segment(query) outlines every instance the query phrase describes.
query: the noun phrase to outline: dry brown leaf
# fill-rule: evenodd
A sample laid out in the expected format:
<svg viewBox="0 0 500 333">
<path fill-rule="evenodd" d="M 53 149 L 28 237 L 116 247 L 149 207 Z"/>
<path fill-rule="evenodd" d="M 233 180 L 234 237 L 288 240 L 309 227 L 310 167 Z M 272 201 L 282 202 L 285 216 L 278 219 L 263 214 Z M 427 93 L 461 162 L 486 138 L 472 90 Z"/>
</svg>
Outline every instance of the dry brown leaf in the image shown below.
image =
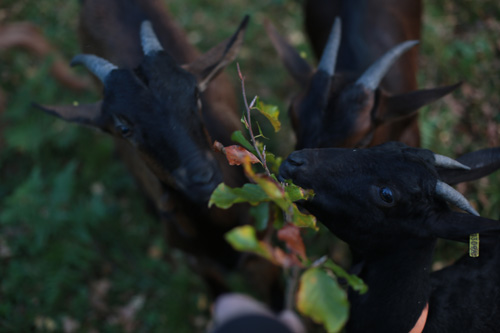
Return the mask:
<svg viewBox="0 0 500 333">
<path fill-rule="evenodd" d="M 225 153 L 227 158 L 230 165 L 240 165 L 244 163 L 245 163 L 245 159 L 249 158 L 250 163 L 254 164 L 260 162 L 256 156 L 244 148 L 240 146 L 236 145 L 232 145 L 232 146 L 225 147 Z"/>
<path fill-rule="evenodd" d="M 273 253 L 274 261 L 280 266 L 284 268 L 299 267 L 303 267 L 302 263 L 300 261 L 297 257 L 295 253 L 288 253 L 284 252 L 281 248 L 277 247 L 273 248 Z"/>
<path fill-rule="evenodd" d="M 293 224 L 289 223 L 279 230 L 277 234 L 279 240 L 284 241 L 289 249 L 303 258 L 306 259 L 306 253 L 305 248 L 300 232 L 300 228 Z"/>
<path fill-rule="evenodd" d="M 213 144 L 213 150 L 217 152 L 221 152 L 225 154 L 225 149 L 223 145 L 223 144 L 216 140 L 215 140 Z"/>
</svg>

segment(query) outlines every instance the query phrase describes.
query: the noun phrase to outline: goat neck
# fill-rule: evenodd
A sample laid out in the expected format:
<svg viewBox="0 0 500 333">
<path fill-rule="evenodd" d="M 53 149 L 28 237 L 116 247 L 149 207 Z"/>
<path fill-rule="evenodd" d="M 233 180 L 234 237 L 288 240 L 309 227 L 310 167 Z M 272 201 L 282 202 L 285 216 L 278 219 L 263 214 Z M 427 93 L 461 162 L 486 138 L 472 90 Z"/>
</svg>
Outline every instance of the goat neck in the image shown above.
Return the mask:
<svg viewBox="0 0 500 333">
<path fill-rule="evenodd" d="M 339 51 L 337 62 L 337 72 L 350 72 L 359 75 L 374 62 L 380 58 L 388 49 L 404 41 L 420 39 L 421 29 L 422 4 L 420 0 L 413 0 L 402 2 L 390 0 L 375 1 L 371 0 L 351 0 L 347 1 L 335 0 L 307 0 L 304 6 L 305 29 L 317 59 L 321 58 L 328 38 L 328 33 L 336 17 L 341 17 L 343 26 L 342 35 L 342 45 Z M 417 49 L 411 49 L 398 59 L 383 80 L 382 87 L 394 93 L 408 92 L 417 89 L 416 75 L 418 62 L 418 54 Z"/>
<path fill-rule="evenodd" d="M 349 321 L 346 327 L 348 332 L 359 332 L 378 331 L 374 328 L 384 328 L 386 332 L 410 332 L 419 318 L 424 308 L 429 302 L 431 291 L 431 267 L 433 250 L 436 242 L 435 240 L 408 239 L 398 243 L 388 244 L 384 250 L 378 253 L 367 256 L 361 264 L 361 270 L 358 275 L 369 286 L 369 291 L 365 294 L 361 295 L 357 292 L 350 290 L 349 295 L 352 311 Z M 385 316 L 379 316 L 382 312 Z"/>
</svg>

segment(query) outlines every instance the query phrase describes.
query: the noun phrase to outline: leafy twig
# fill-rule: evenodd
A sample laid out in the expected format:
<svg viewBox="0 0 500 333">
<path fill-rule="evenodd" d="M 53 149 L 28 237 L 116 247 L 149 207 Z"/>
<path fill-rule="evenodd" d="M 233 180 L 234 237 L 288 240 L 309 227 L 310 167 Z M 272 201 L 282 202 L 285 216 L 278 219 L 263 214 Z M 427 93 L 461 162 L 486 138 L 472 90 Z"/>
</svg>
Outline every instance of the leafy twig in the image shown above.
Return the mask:
<svg viewBox="0 0 500 333">
<path fill-rule="evenodd" d="M 246 111 L 246 116 L 243 118 L 251 139 L 251 142 L 257 154 L 257 156 L 264 168 L 267 175 L 271 178 L 271 174 L 268 168 L 265 154 L 266 150 L 266 146 L 264 145 L 262 153 L 259 149 L 253 131 L 251 124 L 251 110 L 255 102 L 256 102 L 257 96 L 251 101 L 250 105 L 248 104 L 247 99 L 245 87 L 245 78 L 241 72 L 239 65 L 237 62 L 237 69 L 239 77 L 241 81 L 242 90 L 242 94 Z M 288 210 L 283 212 L 284 221 L 292 223 L 293 217 L 293 210 L 291 205 Z M 284 192 L 286 184 L 284 183 L 279 184 Z"/>
<path fill-rule="evenodd" d="M 245 87 L 245 78 L 242 74 L 238 62 L 237 65 L 238 75 L 241 81 L 242 91 L 243 98 L 246 110 L 246 116 L 244 116 L 244 121 L 249 133 L 252 144 L 264 168 L 267 175 L 271 178 L 271 174 L 267 166 L 265 153 L 266 151 L 266 146 L 264 145 L 262 153 L 259 150 L 253 131 L 251 123 L 251 110 L 257 98 L 257 95 L 248 106 Z M 286 309 L 293 310 L 295 302 L 294 298 L 297 284 L 299 278 L 300 268 L 293 265 L 290 269 L 289 277 L 287 280 L 287 284 L 285 298 L 285 305 Z M 288 223 L 292 223 L 292 218 L 293 212 L 292 207 L 289 207 L 288 211 L 284 212 L 285 222 Z M 279 183 L 284 192 L 285 183 Z M 267 233 L 270 238 L 272 228 L 267 231 Z"/>
<path fill-rule="evenodd" d="M 246 111 L 246 116 L 244 116 L 244 121 L 249 133 L 252 144 L 258 156 L 257 156 L 261 162 L 267 175 L 268 175 L 270 178 L 271 174 L 267 166 L 265 155 L 265 145 L 263 150 L 264 156 L 259 149 L 252 129 L 251 122 L 251 110 L 257 98 L 257 95 L 249 105 L 247 101 L 246 93 L 245 88 L 245 78 L 242 74 L 238 62 L 237 65 L 237 69 L 239 77 L 241 81 L 243 98 Z"/>
</svg>

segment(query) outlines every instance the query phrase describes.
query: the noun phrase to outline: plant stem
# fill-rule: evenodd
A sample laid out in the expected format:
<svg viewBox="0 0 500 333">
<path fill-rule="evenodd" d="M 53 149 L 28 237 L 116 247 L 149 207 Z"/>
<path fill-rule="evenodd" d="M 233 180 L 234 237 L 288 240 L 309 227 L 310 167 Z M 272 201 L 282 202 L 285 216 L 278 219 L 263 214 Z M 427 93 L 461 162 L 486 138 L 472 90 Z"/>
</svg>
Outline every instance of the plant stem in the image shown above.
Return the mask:
<svg viewBox="0 0 500 333">
<path fill-rule="evenodd" d="M 287 282 L 285 298 L 285 309 L 289 310 L 293 310 L 294 308 L 294 303 L 295 305 L 294 299 L 296 288 L 299 276 L 300 268 L 296 266 L 294 266 L 290 268 L 290 273 Z"/>
<path fill-rule="evenodd" d="M 252 144 L 258 156 L 257 156 L 263 166 L 266 173 L 270 178 L 271 174 L 267 166 L 265 155 L 263 156 L 258 147 L 255 138 L 252 128 L 251 123 L 251 110 L 256 100 L 257 96 L 253 99 L 250 105 L 248 104 L 246 95 L 244 79 L 245 79 L 240 70 L 239 63 L 237 63 L 237 69 L 239 77 L 241 81 L 242 88 L 242 92 L 244 103 L 246 110 L 246 115 L 245 120 L 249 133 Z M 264 155 L 265 153 L 265 146 L 264 148 Z"/>
</svg>

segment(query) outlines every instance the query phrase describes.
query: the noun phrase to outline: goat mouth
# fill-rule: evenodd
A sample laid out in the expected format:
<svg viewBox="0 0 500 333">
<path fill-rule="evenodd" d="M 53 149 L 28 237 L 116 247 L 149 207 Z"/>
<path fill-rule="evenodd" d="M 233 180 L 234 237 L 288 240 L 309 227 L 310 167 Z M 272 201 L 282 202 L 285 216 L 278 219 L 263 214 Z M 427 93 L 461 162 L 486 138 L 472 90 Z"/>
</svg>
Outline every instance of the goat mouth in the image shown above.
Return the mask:
<svg viewBox="0 0 500 333">
<path fill-rule="evenodd" d="M 279 172 L 277 177 L 278 181 L 283 183 L 287 181 L 288 180 L 292 180 L 290 181 L 295 182 L 294 175 L 297 171 L 295 165 L 291 164 L 289 160 L 285 160 L 281 165 L 279 169 Z"/>
<path fill-rule="evenodd" d="M 277 177 L 277 180 L 282 183 L 283 183 L 287 180 L 282 176 L 281 172 L 280 172 Z"/>
<path fill-rule="evenodd" d="M 207 204 L 213 192 L 219 184 L 223 181 L 222 177 L 219 172 L 214 172 L 209 178 L 208 176 L 203 179 L 192 179 L 189 181 L 183 182 L 181 186 L 184 193 L 192 202 L 198 203 Z"/>
<path fill-rule="evenodd" d="M 177 182 L 177 188 L 180 193 L 186 198 L 190 201 L 195 204 L 199 204 L 203 205 L 207 204 L 209 200 L 211 195 L 217 186 L 221 182 L 214 181 L 204 184 L 186 184 Z"/>
</svg>

